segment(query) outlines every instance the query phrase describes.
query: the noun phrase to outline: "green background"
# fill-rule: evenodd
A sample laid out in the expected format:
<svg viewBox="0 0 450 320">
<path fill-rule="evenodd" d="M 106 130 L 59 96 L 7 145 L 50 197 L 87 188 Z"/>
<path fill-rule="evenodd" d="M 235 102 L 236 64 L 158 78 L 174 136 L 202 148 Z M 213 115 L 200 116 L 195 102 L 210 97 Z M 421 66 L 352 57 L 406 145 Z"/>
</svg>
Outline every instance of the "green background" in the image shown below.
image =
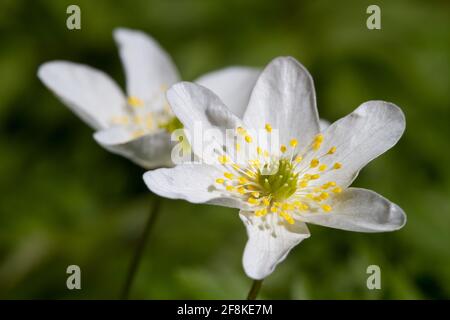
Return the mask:
<svg viewBox="0 0 450 320">
<path fill-rule="evenodd" d="M 398 145 L 364 169 L 354 185 L 375 190 L 399 204 L 408 215 L 408 223 L 401 231 L 383 234 L 354 233 L 311 226 L 312 237 L 300 244 L 265 282 L 260 297 L 283 299 L 382 299 L 450 298 L 450 226 L 449 71 L 450 7 L 448 1 L 241 1 L 31 1 L 1 0 L 0 8 L 0 298 L 59 298 L 92 299 L 117 298 L 131 257 L 153 199 L 140 178 L 144 171 L 127 160 L 102 150 L 92 138 L 92 131 L 55 98 L 37 79 L 36 72 L 40 63 L 55 59 L 71 60 L 92 65 L 109 73 L 123 86 L 123 74 L 111 32 L 117 26 L 141 29 L 155 37 L 172 56 L 185 80 L 192 80 L 203 73 L 230 65 L 264 66 L 275 56 L 292 55 L 308 68 L 315 81 L 319 111 L 322 117 L 334 121 L 344 116 L 365 101 L 373 99 L 393 101 L 406 113 L 407 129 Z M 242 270 L 241 259 L 246 239 L 245 230 L 237 215 L 237 210 L 165 200 L 131 294 L 133 298 L 241 299 L 245 297 L 251 283 Z M 73 263 L 82 268 L 82 290 L 69 291 L 66 287 L 66 267 Z M 81 8 L 82 30 L 72 31 L 66 29 L 66 6 L 77 3 Z M 366 9 L 371 3 L 381 6 L 382 30 L 367 30 Z M 380 265 L 382 275 L 382 290 L 368 290 L 366 268 L 372 264 Z"/>
</svg>

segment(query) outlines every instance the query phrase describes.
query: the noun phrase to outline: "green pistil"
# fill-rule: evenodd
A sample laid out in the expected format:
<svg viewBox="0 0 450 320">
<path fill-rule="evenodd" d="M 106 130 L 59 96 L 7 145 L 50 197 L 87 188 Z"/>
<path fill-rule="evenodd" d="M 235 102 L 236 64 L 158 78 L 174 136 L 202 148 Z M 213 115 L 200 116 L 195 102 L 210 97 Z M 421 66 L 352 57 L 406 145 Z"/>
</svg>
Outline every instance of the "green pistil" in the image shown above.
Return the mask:
<svg viewBox="0 0 450 320">
<path fill-rule="evenodd" d="M 172 117 L 172 118 L 167 121 L 167 122 L 159 124 L 159 127 L 166 130 L 167 132 L 171 133 L 176 130 L 178 129 L 182 129 L 183 127 L 183 125 L 177 117 Z"/>
<path fill-rule="evenodd" d="M 257 180 L 266 195 L 271 195 L 273 199 L 280 201 L 288 198 L 295 192 L 297 188 L 298 176 L 294 171 L 292 163 L 286 158 L 283 158 L 279 160 L 277 165 L 275 165 L 275 170 L 270 174 L 262 174 L 260 170 L 258 170 L 258 175 Z"/>
</svg>

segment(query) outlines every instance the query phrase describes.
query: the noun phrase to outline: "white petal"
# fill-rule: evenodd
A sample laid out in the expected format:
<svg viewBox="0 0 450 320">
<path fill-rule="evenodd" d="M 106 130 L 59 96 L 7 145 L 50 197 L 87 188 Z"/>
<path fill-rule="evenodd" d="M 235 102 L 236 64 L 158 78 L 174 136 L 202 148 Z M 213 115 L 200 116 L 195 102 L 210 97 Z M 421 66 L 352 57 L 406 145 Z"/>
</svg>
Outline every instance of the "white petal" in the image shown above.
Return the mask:
<svg viewBox="0 0 450 320">
<path fill-rule="evenodd" d="M 239 117 L 242 118 L 247 107 L 251 92 L 261 71 L 255 68 L 241 67 L 230 67 L 212 72 L 210 72 L 193 81 L 209 89 L 219 96 L 219 97 L 232 112 Z"/>
<path fill-rule="evenodd" d="M 196 164 L 182 164 L 170 169 L 160 169 L 149 171 L 144 174 L 144 180 L 149 189 L 155 193 L 161 196 L 172 199 L 183 199 L 193 203 L 206 203 L 219 205 L 236 208 L 247 208 L 249 207 L 243 200 L 233 197 L 229 194 L 218 189 L 215 184 L 216 179 L 223 176 L 223 172 L 213 166 Z"/>
<path fill-rule="evenodd" d="M 120 116 L 124 114 L 125 110 L 125 99 L 122 92 L 115 82 L 106 74 L 103 72 L 85 65 L 62 61 L 54 61 L 45 63 L 39 67 L 38 76 L 43 83 L 65 104 L 75 113 L 92 127 L 98 129 L 109 127 L 111 120 L 114 116 Z"/>
<path fill-rule="evenodd" d="M 133 161 L 146 169 L 161 167 L 168 167 L 173 165 L 171 159 L 171 152 L 173 145 L 171 142 L 169 134 L 163 131 L 154 134 L 144 135 L 134 139 L 133 135 L 129 131 L 122 127 L 115 127 L 105 130 L 99 131 L 94 134 L 94 138 L 98 143 L 109 151 L 123 156 Z"/>
<path fill-rule="evenodd" d="M 225 144 L 225 129 L 234 128 L 242 124 L 242 121 L 225 106 L 218 96 L 208 89 L 202 86 L 188 82 L 180 82 L 171 87 L 167 93 L 167 97 L 174 113 L 183 124 L 185 129 L 188 133 L 188 138 L 195 154 L 205 160 L 213 155 L 204 153 L 204 150 L 213 144 L 219 149 Z M 218 130 L 218 135 L 212 136 L 204 134 L 208 131 L 212 129 Z"/>
<path fill-rule="evenodd" d="M 320 131 L 324 131 L 326 129 L 330 126 L 330 122 L 326 120 L 321 118 L 320 120 L 319 118 L 319 123 Z"/>
<path fill-rule="evenodd" d="M 127 88 L 127 95 L 134 96 L 145 101 L 150 101 L 163 92 L 173 84 L 179 80 L 178 72 L 170 57 L 153 38 L 140 31 L 120 28 L 114 30 L 114 38 L 118 46 L 121 59 L 125 69 Z M 161 103 L 158 107 L 162 107 Z"/>
<path fill-rule="evenodd" d="M 252 93 L 248 107 L 244 115 L 244 122 L 256 129 L 263 129 L 266 123 L 270 123 L 273 128 L 279 130 L 280 143 L 288 144 L 291 138 L 295 138 L 299 140 L 298 148 L 301 148 L 311 141 L 311 140 L 319 131 L 319 126 L 313 81 L 310 75 L 306 69 L 294 59 L 290 57 L 281 57 L 273 60 L 265 69 L 260 76 Z"/>
<path fill-rule="evenodd" d="M 276 215 L 270 214 L 263 217 L 256 217 L 253 212 L 245 211 L 240 211 L 240 217 L 246 227 L 249 239 L 246 245 L 243 257 L 243 264 L 245 272 L 250 278 L 257 279 L 263 279 L 272 273 L 277 265 L 284 260 L 292 248 L 311 235 L 305 223 L 297 221 L 292 225 L 285 223 L 280 224 Z"/>
<path fill-rule="evenodd" d="M 380 101 L 370 101 L 364 103 L 350 114 L 334 123 L 323 132 L 324 138 L 324 142 L 317 154 L 326 153 L 333 145 L 337 148 L 335 154 L 323 157 L 320 161 L 330 167 L 336 162 L 342 163 L 342 168 L 338 170 L 332 170 L 323 175 L 317 182 L 318 183 L 325 181 L 334 181 L 339 185 L 343 187 L 349 186 L 356 177 L 359 171 L 369 162 L 395 145 L 405 130 L 405 118 L 403 113 L 400 108 L 391 103 Z"/>
<path fill-rule="evenodd" d="M 351 231 L 364 232 L 382 232 L 398 230 L 404 226 L 406 222 L 406 215 L 400 207 L 378 194 L 369 190 L 357 188 L 349 188 L 331 199 L 332 211 L 329 213 L 313 213 L 305 215 L 303 220 L 308 223 L 312 223 L 324 226 Z"/>
</svg>

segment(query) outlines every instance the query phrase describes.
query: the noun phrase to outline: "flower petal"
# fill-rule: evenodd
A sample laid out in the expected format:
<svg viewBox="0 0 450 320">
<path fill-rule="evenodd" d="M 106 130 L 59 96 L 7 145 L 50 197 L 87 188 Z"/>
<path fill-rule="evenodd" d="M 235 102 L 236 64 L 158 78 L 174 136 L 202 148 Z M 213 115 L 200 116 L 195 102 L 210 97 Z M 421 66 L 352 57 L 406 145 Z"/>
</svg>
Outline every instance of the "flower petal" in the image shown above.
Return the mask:
<svg viewBox="0 0 450 320">
<path fill-rule="evenodd" d="M 215 148 L 220 150 L 225 143 L 225 130 L 242 125 L 242 121 L 227 108 L 216 94 L 204 87 L 190 82 L 180 82 L 171 87 L 167 92 L 167 98 L 171 106 L 174 113 L 183 124 L 194 153 L 204 160 L 215 157 L 215 155 L 205 151 Z M 206 133 L 214 129 L 217 131 L 214 135 Z"/>
<path fill-rule="evenodd" d="M 63 61 L 53 61 L 45 63 L 39 67 L 38 76 L 43 83 L 65 104 L 77 115 L 92 127 L 97 130 L 109 127 L 113 117 L 123 115 L 125 111 L 125 98 L 121 90 L 118 86 L 108 75 L 101 71 L 85 65 Z"/>
<path fill-rule="evenodd" d="M 272 127 L 279 130 L 279 142 L 287 145 L 292 137 L 299 140 L 298 148 L 301 148 L 311 141 L 314 136 L 319 132 L 319 125 L 313 81 L 307 70 L 299 63 L 294 59 L 290 57 L 281 57 L 273 60 L 265 69 L 260 76 L 251 95 L 249 105 L 244 115 L 244 122 L 256 129 L 263 129 L 266 123 L 270 123 Z"/>
<path fill-rule="evenodd" d="M 284 260 L 292 248 L 311 235 L 305 223 L 297 221 L 292 225 L 285 223 L 281 224 L 277 220 L 277 216 L 272 214 L 261 217 L 255 216 L 253 212 L 241 210 L 240 217 L 246 227 L 249 239 L 246 245 L 243 257 L 243 264 L 246 274 L 251 278 L 259 280 L 263 279 L 272 273 L 277 265 Z"/>
<path fill-rule="evenodd" d="M 178 72 L 170 57 L 160 46 L 155 40 L 143 32 L 139 31 L 122 28 L 114 29 L 114 38 L 118 46 L 121 59 L 125 70 L 127 87 L 127 94 L 146 101 L 152 101 L 153 99 L 179 80 Z M 163 108 L 163 104 L 160 104 L 155 107 Z"/>
<path fill-rule="evenodd" d="M 137 138 L 133 137 L 132 133 L 123 127 L 114 127 L 99 131 L 94 134 L 94 138 L 99 144 L 112 153 L 118 154 L 127 158 L 147 169 L 159 167 L 168 167 L 173 165 L 171 159 L 171 153 L 173 145 L 170 139 L 170 135 L 164 131 L 153 134 L 144 135 Z"/>
<path fill-rule="evenodd" d="M 250 207 L 243 200 L 236 197 L 232 197 L 228 194 L 216 188 L 214 181 L 224 173 L 213 166 L 196 164 L 182 164 L 170 169 L 160 169 L 149 171 L 144 174 L 144 180 L 149 189 L 155 193 L 161 196 L 172 199 L 183 199 L 193 203 L 204 203 L 213 204 L 236 208 L 246 208 Z"/>
<path fill-rule="evenodd" d="M 325 164 L 330 168 L 337 162 L 341 163 L 343 167 L 338 170 L 331 170 L 323 174 L 317 182 L 319 184 L 325 181 L 334 181 L 343 188 L 349 186 L 356 177 L 359 171 L 369 162 L 395 145 L 405 130 L 405 118 L 403 113 L 400 108 L 391 103 L 380 101 L 370 101 L 364 103 L 349 115 L 337 121 L 331 125 L 323 132 L 324 138 L 322 146 L 317 152 L 319 155 L 327 152 L 331 147 L 336 146 L 335 154 L 321 158 L 321 163 Z"/>
<path fill-rule="evenodd" d="M 241 118 L 242 118 L 248 104 L 250 95 L 253 88 L 260 73 L 260 70 L 255 68 L 241 67 L 230 67 L 208 73 L 193 81 L 209 89 L 219 96 L 226 106 L 236 115 Z"/>
<path fill-rule="evenodd" d="M 320 120 L 319 118 L 319 123 L 320 131 L 324 131 L 326 129 L 330 126 L 330 122 L 326 120 L 321 118 Z"/>
<path fill-rule="evenodd" d="M 382 232 L 398 230 L 404 226 L 406 222 L 406 215 L 400 207 L 378 194 L 370 190 L 355 188 L 348 188 L 348 189 L 332 198 L 331 203 L 333 210 L 329 213 L 313 213 L 304 215 L 303 220 L 308 223 L 312 223 L 328 227 L 351 231 L 364 232 Z"/>
</svg>

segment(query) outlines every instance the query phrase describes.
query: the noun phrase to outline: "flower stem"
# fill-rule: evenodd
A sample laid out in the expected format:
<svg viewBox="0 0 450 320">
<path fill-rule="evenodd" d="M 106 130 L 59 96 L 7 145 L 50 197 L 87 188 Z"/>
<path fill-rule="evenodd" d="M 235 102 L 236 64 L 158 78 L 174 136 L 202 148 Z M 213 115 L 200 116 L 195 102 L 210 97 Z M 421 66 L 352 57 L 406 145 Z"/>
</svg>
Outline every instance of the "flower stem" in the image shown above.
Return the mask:
<svg viewBox="0 0 450 320">
<path fill-rule="evenodd" d="M 256 299 L 258 294 L 260 290 L 262 285 L 263 279 L 261 280 L 254 280 L 251 288 L 248 294 L 247 299 L 248 300 L 254 300 Z"/>
<path fill-rule="evenodd" d="M 128 270 L 127 278 L 121 293 L 121 299 L 125 300 L 129 298 L 129 294 L 135 277 L 137 273 L 138 269 L 147 241 L 155 223 L 156 219 L 159 214 L 159 210 L 161 202 L 161 198 L 159 196 L 155 196 L 154 201 L 150 209 L 148 218 L 146 223 L 142 234 L 139 240 Z"/>
</svg>

